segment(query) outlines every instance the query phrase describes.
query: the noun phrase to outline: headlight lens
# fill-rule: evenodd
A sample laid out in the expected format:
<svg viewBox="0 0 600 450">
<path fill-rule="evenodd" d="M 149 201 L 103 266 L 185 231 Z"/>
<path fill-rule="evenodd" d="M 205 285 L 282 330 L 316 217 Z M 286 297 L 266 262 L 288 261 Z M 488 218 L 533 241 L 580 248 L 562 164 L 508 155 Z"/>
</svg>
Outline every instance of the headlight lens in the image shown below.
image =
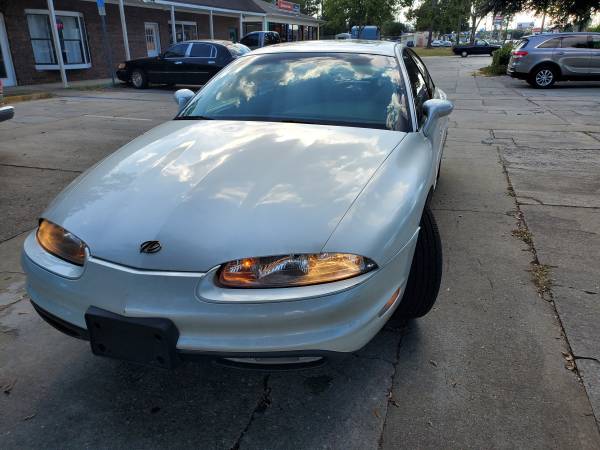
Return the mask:
<svg viewBox="0 0 600 450">
<path fill-rule="evenodd" d="M 118 65 L 118 69 L 124 69 L 126 68 L 126 64 L 124 63 L 119 63 Z"/>
<path fill-rule="evenodd" d="M 321 253 L 319 254 L 298 254 L 252 258 L 241 259 L 226 263 L 220 271 L 219 278 L 220 284 L 226 287 L 239 288 L 271 288 L 303 286 L 337 281 L 360 275 L 375 269 L 377 266 L 372 260 L 358 255 L 342 253 Z"/>
<path fill-rule="evenodd" d="M 77 265 L 83 266 L 85 261 L 85 252 L 86 244 L 74 235 L 63 228 L 49 221 L 42 219 L 38 228 L 37 235 L 38 241 L 43 248 L 50 253 L 60 258 Z"/>
</svg>

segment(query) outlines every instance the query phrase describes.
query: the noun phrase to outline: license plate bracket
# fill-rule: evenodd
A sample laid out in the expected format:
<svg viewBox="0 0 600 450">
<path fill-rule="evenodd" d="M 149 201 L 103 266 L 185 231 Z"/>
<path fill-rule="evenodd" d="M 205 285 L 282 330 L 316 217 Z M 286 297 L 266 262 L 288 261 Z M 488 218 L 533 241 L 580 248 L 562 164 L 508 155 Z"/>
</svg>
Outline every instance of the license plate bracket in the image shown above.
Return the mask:
<svg viewBox="0 0 600 450">
<path fill-rule="evenodd" d="M 181 362 L 176 349 L 179 332 L 171 320 L 164 318 L 143 318 L 123 316 L 92 306 L 87 309 L 85 316 L 92 351 L 95 355 L 114 358 L 162 368 L 174 368 Z"/>
</svg>

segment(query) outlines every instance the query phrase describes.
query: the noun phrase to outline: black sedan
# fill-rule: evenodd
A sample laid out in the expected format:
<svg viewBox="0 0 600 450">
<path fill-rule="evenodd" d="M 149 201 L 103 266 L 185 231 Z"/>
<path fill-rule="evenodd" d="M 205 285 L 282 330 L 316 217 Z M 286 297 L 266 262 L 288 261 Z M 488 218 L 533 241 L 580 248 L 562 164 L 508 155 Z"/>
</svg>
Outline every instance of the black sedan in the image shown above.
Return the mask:
<svg viewBox="0 0 600 450">
<path fill-rule="evenodd" d="M 475 43 L 471 44 L 455 45 L 452 49 L 455 54 L 463 57 L 467 57 L 469 55 L 479 55 L 483 54 L 488 55 L 492 55 L 493 52 L 501 47 L 500 45 L 492 44 L 485 40 L 476 40 Z"/>
<path fill-rule="evenodd" d="M 192 85 L 200 85 L 205 83 L 219 71 L 237 57 L 250 52 L 249 48 L 241 44 L 228 41 L 208 40 L 194 40 L 181 42 L 171 46 L 166 51 L 155 57 L 150 57 L 130 60 L 118 65 L 117 76 L 121 81 L 128 83 L 139 89 L 148 87 L 148 83 L 157 83 L 171 85 L 179 84 Z"/>
</svg>

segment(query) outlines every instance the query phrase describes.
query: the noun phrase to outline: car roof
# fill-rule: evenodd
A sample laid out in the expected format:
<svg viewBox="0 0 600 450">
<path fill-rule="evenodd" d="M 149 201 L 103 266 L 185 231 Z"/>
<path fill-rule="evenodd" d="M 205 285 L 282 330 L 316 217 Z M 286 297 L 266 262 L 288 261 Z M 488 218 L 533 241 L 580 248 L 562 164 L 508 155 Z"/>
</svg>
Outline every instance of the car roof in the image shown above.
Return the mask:
<svg viewBox="0 0 600 450">
<path fill-rule="evenodd" d="M 201 40 L 189 40 L 178 42 L 178 44 L 200 43 L 206 43 L 215 44 L 226 45 L 224 46 L 235 44 L 231 41 L 225 40 L 203 39 Z"/>
<path fill-rule="evenodd" d="M 400 44 L 391 41 L 369 40 L 360 40 L 348 39 L 346 40 L 313 40 L 279 44 L 261 48 L 252 52 L 252 54 L 282 53 L 291 52 L 327 52 L 375 54 L 389 56 L 395 56 L 395 50 Z"/>
<path fill-rule="evenodd" d="M 578 35 L 600 35 L 600 33 L 596 32 L 561 32 L 557 33 L 544 33 L 524 36 L 520 39 L 548 38 L 559 37 Z"/>
</svg>

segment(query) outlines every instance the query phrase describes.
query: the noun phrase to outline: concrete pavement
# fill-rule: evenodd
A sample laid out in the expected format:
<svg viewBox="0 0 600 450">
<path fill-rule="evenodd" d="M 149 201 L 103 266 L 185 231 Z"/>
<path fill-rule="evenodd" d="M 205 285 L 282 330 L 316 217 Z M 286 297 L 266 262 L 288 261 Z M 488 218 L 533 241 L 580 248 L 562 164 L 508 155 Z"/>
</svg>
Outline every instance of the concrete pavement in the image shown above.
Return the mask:
<svg viewBox="0 0 600 450">
<path fill-rule="evenodd" d="M 171 373 L 93 357 L 87 344 L 60 334 L 38 318 L 26 300 L 18 259 L 21 242 L 48 200 L 81 171 L 143 131 L 171 117 L 176 109 L 169 92 L 121 90 L 74 92 L 67 97 L 17 104 L 17 121 L 0 124 L 0 200 L 3 217 L 0 229 L 0 387 L 0 438 L 3 448 L 57 447 L 300 448 L 600 448 L 600 437 L 590 401 L 600 385 L 594 381 L 598 345 L 595 315 L 598 302 L 598 274 L 597 210 L 593 171 L 600 160 L 594 143 L 600 131 L 592 113 L 600 96 L 598 88 L 570 87 L 534 92 L 523 83 L 504 78 L 473 77 L 471 73 L 491 60 L 486 57 L 426 59 L 435 80 L 456 102 L 444 155 L 441 179 L 433 204 L 443 238 L 445 267 L 440 298 L 430 316 L 407 324 L 392 321 L 366 348 L 343 361 L 310 370 L 291 372 L 246 372 L 211 364 L 187 364 Z M 536 255 L 538 263 L 550 265 L 554 284 L 545 299 L 539 296 L 530 272 Z M 520 210 L 533 236 L 533 247 L 513 236 Z M 568 361 L 572 347 L 577 360 L 587 391 Z M 577 110 L 567 108 L 577 96 Z"/>
</svg>

